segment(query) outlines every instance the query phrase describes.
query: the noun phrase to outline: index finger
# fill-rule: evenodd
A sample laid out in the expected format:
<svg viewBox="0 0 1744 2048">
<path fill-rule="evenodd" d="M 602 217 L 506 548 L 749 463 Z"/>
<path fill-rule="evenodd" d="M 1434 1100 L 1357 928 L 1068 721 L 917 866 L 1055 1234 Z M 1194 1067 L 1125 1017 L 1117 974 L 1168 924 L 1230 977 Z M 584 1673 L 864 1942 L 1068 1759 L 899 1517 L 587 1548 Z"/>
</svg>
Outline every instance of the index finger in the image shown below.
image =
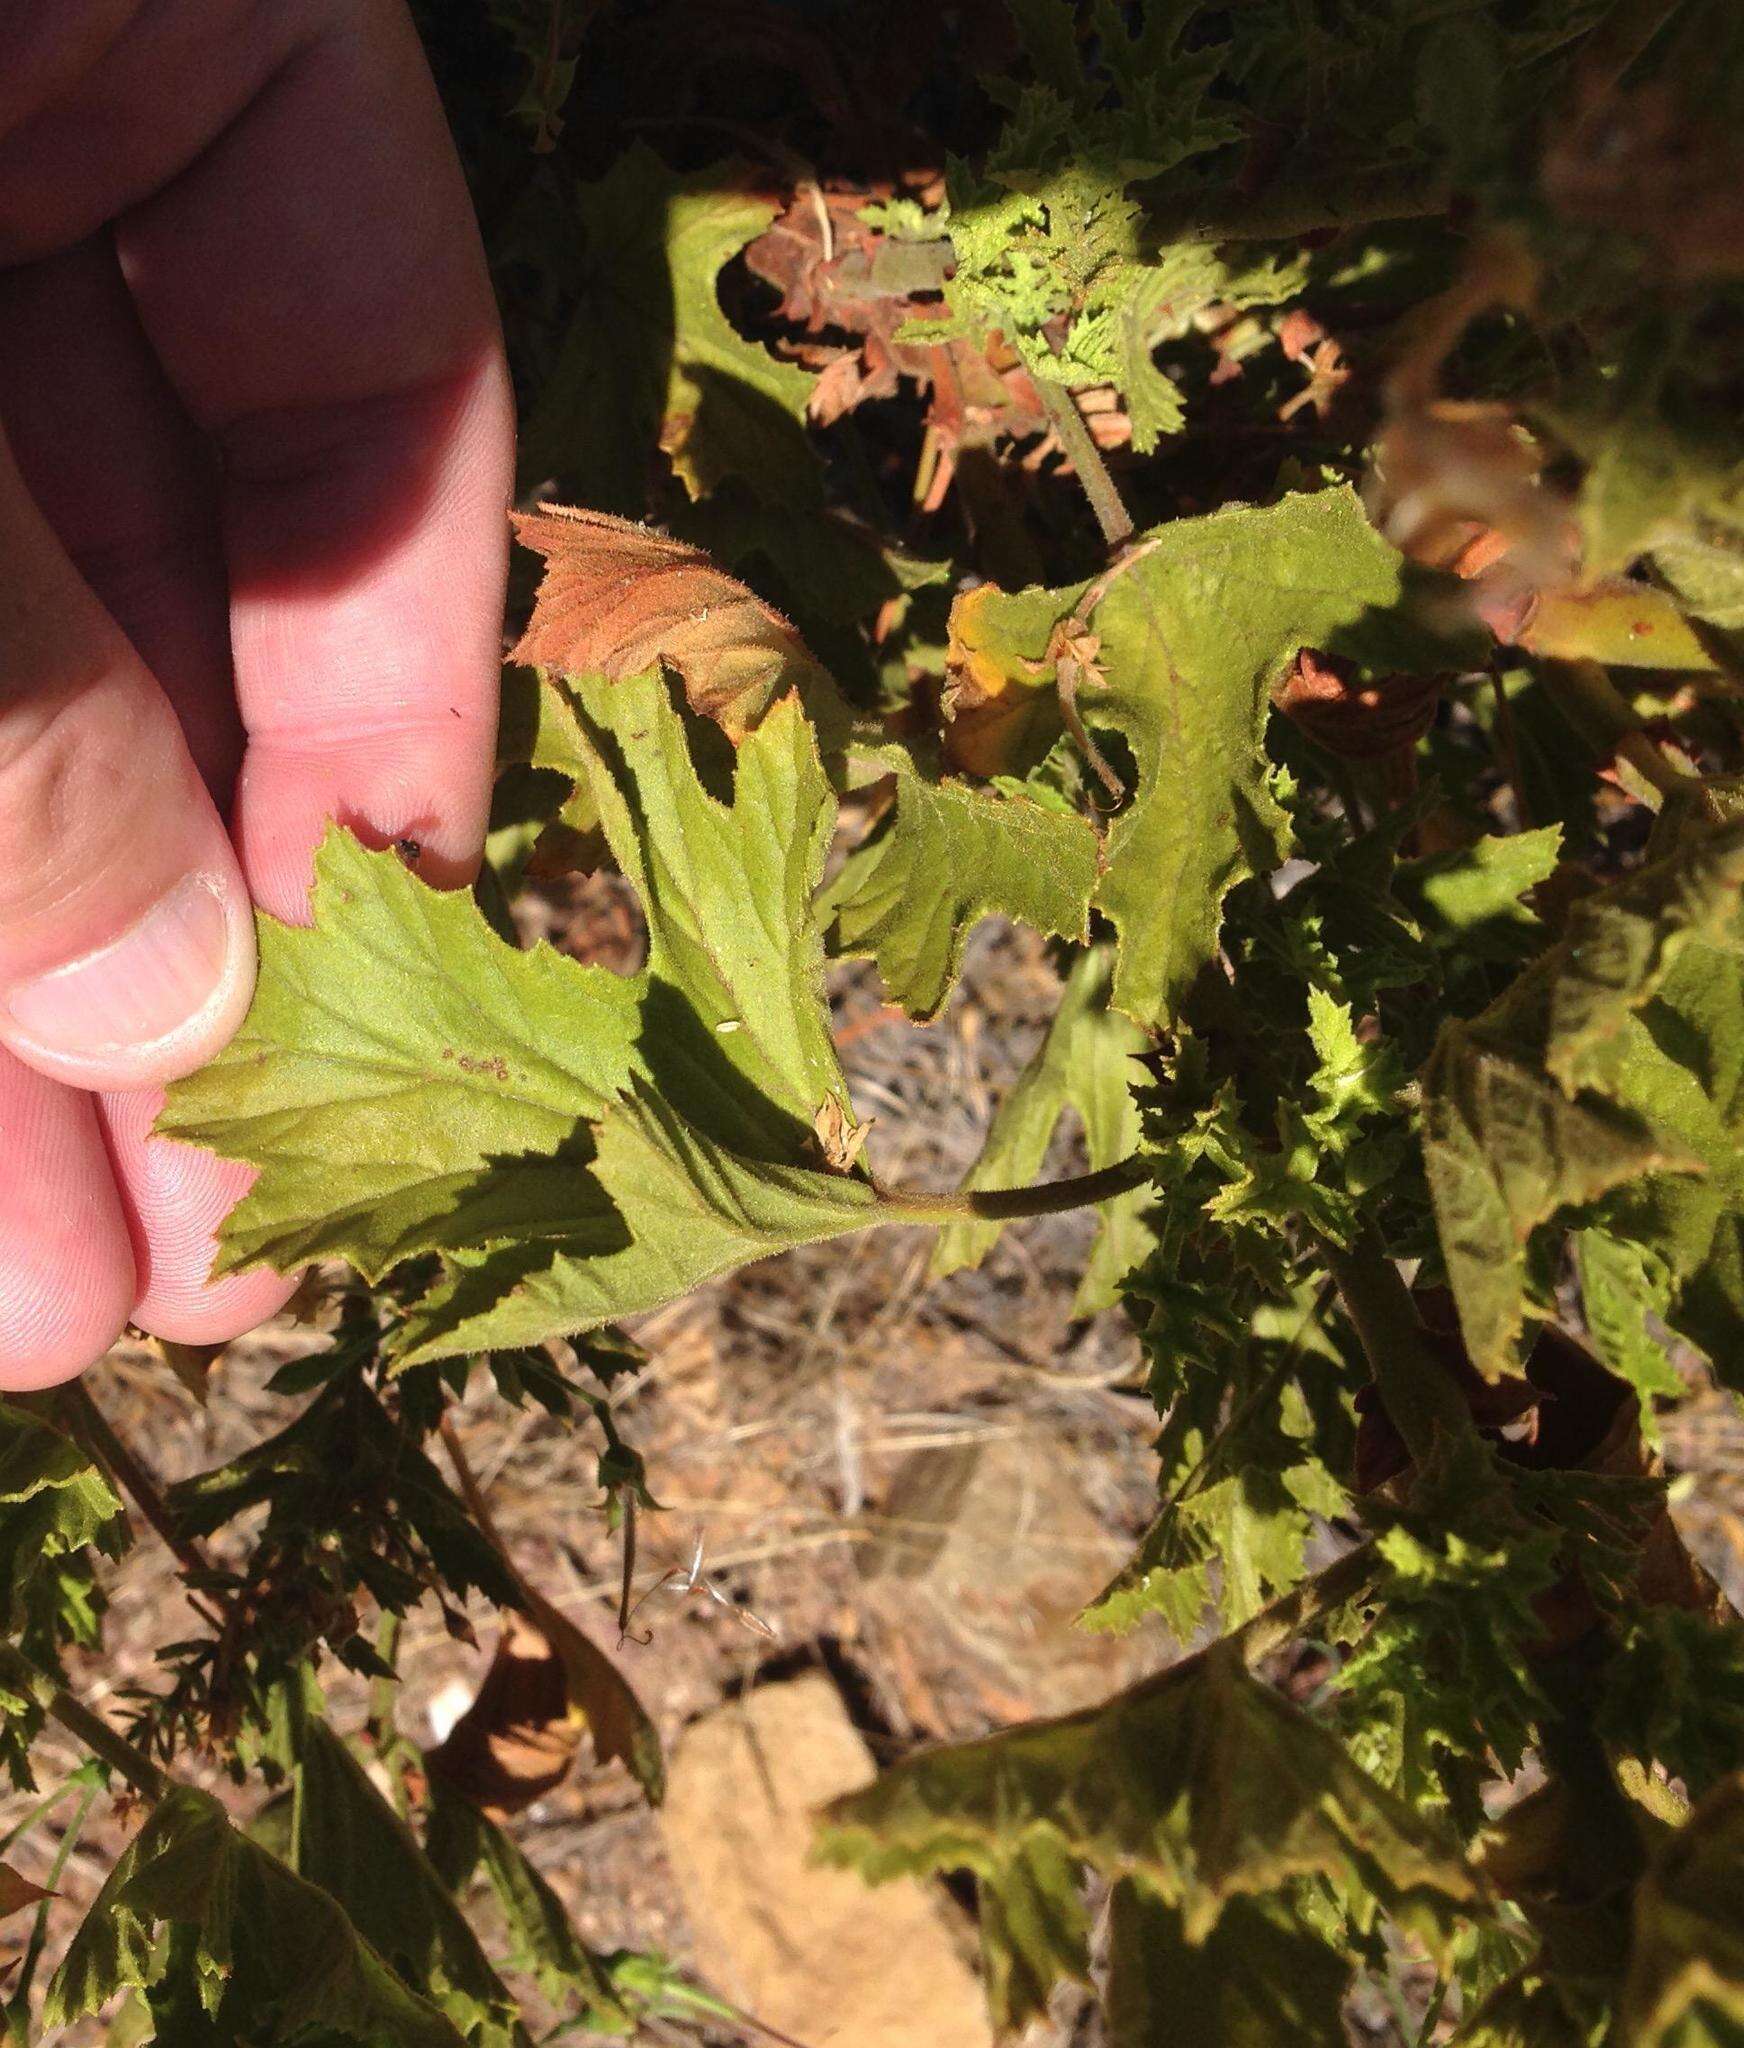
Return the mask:
<svg viewBox="0 0 1744 2048">
<path fill-rule="evenodd" d="M 485 830 L 494 749 L 514 416 L 492 295 L 467 193 L 416 35 L 399 0 L 336 5 L 192 168 L 116 223 L 117 248 L 149 338 L 185 406 L 222 451 L 222 510 L 237 696 L 248 739 L 232 823 L 255 900 L 283 917 L 303 913 L 313 845 L 332 816 L 378 840 L 415 837 L 431 879 L 462 880 L 473 872 Z"/>
</svg>

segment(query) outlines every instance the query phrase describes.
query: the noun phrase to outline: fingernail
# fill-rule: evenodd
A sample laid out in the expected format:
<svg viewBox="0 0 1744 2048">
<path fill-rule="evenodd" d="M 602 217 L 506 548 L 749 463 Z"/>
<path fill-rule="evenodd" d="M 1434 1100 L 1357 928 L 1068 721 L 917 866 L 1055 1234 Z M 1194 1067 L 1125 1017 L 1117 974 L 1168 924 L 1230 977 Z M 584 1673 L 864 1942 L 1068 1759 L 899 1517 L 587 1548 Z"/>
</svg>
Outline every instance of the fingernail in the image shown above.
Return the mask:
<svg viewBox="0 0 1744 2048">
<path fill-rule="evenodd" d="M 199 1020 L 225 986 L 234 936 L 220 880 L 196 874 L 181 881 L 117 938 L 84 957 L 16 987 L 6 999 L 14 1029 L 46 1054 L 77 1057 L 152 1046 Z"/>
</svg>

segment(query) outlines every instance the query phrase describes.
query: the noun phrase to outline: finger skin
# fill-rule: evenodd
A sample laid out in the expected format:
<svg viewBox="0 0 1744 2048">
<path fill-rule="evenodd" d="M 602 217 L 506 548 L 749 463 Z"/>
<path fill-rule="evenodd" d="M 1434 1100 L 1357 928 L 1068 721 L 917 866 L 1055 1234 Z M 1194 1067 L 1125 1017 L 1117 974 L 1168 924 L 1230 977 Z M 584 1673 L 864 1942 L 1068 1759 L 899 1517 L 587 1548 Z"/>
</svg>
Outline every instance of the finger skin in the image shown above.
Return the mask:
<svg viewBox="0 0 1744 2048">
<path fill-rule="evenodd" d="M 512 403 L 487 279 L 461 178 L 409 18 L 397 0 L 156 0 L 135 10 L 104 4 L 107 41 L 84 71 L 60 50 L 21 68 L 17 1 L 0 0 L 0 132 L 0 227 L 0 260 L 36 254 L 109 230 L 140 327 L 181 410 L 217 451 L 235 699 L 248 735 L 231 822 L 255 899 L 283 917 L 304 916 L 312 847 L 335 816 L 379 843 L 408 832 L 423 844 L 428 879 L 462 881 L 476 870 L 490 793 L 512 461 Z M 140 1097 L 104 1102 L 110 1145 L 130 1200 L 142 1319 L 181 1337 L 222 1337 L 274 1304 L 286 1283 L 246 1275 L 201 1292 L 215 1218 L 246 1176 L 147 1135 Z M 195 733 L 206 775 L 221 789 L 228 764 L 197 723 L 212 708 L 213 635 L 165 582 L 129 615 Z M 102 549 L 74 536 L 99 587 L 113 571 Z M 56 524 L 74 533 L 78 504 L 56 506 Z"/>
<path fill-rule="evenodd" d="M 97 1114 L 123 1195 L 137 1289 L 129 1319 L 155 1335 L 190 1344 L 226 1342 L 276 1313 L 295 1289 L 297 1278 L 259 1269 L 209 1279 L 220 1224 L 253 1179 L 251 1171 L 199 1149 L 150 1132 L 162 1102 L 161 1090 L 99 1097 Z"/>
<path fill-rule="evenodd" d="M 135 1275 L 128 1236 L 91 1098 L 53 1083 L 0 1050 L 0 1328 L 0 1390 L 15 1392 L 53 1385 L 73 1376 L 102 1355 L 120 1335 L 135 1301 Z"/>
<path fill-rule="evenodd" d="M 243 747 L 231 673 L 226 575 L 219 529 L 217 467 L 213 451 L 181 407 L 143 333 L 109 236 L 100 234 L 56 256 L 0 273 L 0 418 L 26 486 L 69 557 L 171 700 L 202 775 L 222 812 L 228 808 Z"/>
<path fill-rule="evenodd" d="M 0 591 L 0 1043 L 50 1077 L 86 1087 L 152 1085 L 192 1070 L 228 1041 L 247 1008 L 255 971 L 254 934 L 246 892 L 225 828 L 189 754 L 175 713 L 127 639 L 75 571 L 0 442 L 0 556 L 9 571 Z M 129 936 L 150 929 L 161 941 L 144 960 Z M 166 932 L 185 940 L 166 952 Z"/>
<path fill-rule="evenodd" d="M 498 692 L 512 456 L 512 404 L 491 290 L 463 182 L 417 39 L 398 0 L 362 0 L 278 73 L 249 110 L 180 180 L 118 222 L 118 248 L 147 333 L 188 411 L 223 448 L 225 533 L 237 695 L 249 738 L 236 821 L 238 845 L 259 901 L 284 915 L 299 909 L 320 824 L 335 814 L 381 844 L 408 832 L 424 845 L 426 878 L 460 882 L 475 872 L 487 819 Z"/>
</svg>

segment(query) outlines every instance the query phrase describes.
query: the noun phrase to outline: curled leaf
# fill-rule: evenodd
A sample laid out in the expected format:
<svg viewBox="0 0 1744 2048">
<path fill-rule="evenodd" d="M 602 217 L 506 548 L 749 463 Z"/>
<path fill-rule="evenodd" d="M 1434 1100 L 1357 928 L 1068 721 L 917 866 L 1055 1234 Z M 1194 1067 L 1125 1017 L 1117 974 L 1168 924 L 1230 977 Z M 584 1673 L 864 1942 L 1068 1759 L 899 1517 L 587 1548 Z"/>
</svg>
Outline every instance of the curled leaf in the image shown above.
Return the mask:
<svg viewBox="0 0 1744 2048">
<path fill-rule="evenodd" d="M 834 682 L 788 621 L 701 551 L 633 522 L 593 511 L 546 506 L 515 518 L 517 537 L 547 562 L 532 616 L 512 659 L 573 677 L 598 672 L 616 680 L 633 676 L 662 661 L 680 674 L 692 709 L 717 721 L 736 744 L 756 726 L 775 697 L 796 689 L 824 733 L 845 716 Z"/>
</svg>

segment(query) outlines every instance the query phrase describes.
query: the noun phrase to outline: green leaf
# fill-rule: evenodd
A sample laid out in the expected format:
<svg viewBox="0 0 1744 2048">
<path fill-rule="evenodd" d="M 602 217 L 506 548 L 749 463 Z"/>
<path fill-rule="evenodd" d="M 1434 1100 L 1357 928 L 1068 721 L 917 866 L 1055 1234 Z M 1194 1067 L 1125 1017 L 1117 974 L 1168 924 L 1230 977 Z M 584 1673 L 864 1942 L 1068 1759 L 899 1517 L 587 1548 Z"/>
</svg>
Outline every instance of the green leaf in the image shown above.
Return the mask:
<svg viewBox="0 0 1744 2048">
<path fill-rule="evenodd" d="M 835 951 L 875 958 L 888 993 L 911 1015 L 926 1021 L 937 1015 L 956 979 L 969 932 L 982 917 L 1001 914 L 1055 937 L 1085 941 L 1099 867 L 1097 835 L 1085 819 L 1021 793 L 925 775 L 907 754 L 882 749 L 877 759 L 897 769 L 894 811 L 863 847 L 857 849 L 827 895 Z"/>
<path fill-rule="evenodd" d="M 335 827 L 317 853 L 310 929 L 259 919 L 262 966 L 253 1008 L 225 1053 L 172 1090 L 158 1127 L 263 1169 L 223 1229 L 217 1272 L 269 1261 L 287 1271 L 311 1257 L 342 1256 L 370 1278 L 420 1251 L 590 1223 L 609 1226 L 611 1211 L 587 1172 L 585 1146 L 561 1164 L 556 1156 L 626 1088 L 639 1023 L 636 986 L 599 968 L 581 968 L 542 944 L 522 954 L 496 937 L 465 893 L 440 893 L 419 882 L 393 853 L 372 854 Z"/>
<path fill-rule="evenodd" d="M 1702 1165 L 1697 1178 L 1659 1176 L 1623 1189 L 1607 1206 L 1606 1222 L 1670 1271 L 1673 1297 L 1664 1319 L 1707 1354 L 1724 1384 L 1737 1384 L 1740 1333 L 1744 1331 L 1744 961 L 1738 953 L 1692 944 L 1672 966 L 1633 1026 L 1618 1088 L 1627 1104 Z"/>
<path fill-rule="evenodd" d="M 1393 891 L 1436 941 L 1492 958 L 1517 959 L 1523 945 L 1533 944 L 1541 930 L 1539 918 L 1521 899 L 1555 872 L 1560 854 L 1561 826 L 1502 836 L 1488 835 L 1456 850 L 1398 864 L 1393 875 Z"/>
<path fill-rule="evenodd" d="M 626 2017 L 606 1978 L 600 1959 L 582 1943 L 554 1890 L 507 1834 L 437 1779 L 431 1785 L 430 1816 L 425 1848 L 432 1866 L 448 1889 L 458 1896 L 481 1870 L 503 1915 L 513 1946 L 503 1965 L 506 1970 L 532 1976 L 552 2004 L 578 1998 L 593 2025 L 618 2032 Z"/>
<path fill-rule="evenodd" d="M 1473 1434 L 1421 1469 L 1406 1501 L 1394 1505 L 1375 1493 L 1363 1505 L 1388 1571 L 1374 1618 L 1337 1675 L 1337 1686 L 1350 1701 L 1385 1714 L 1403 1700 L 1409 1720 L 1405 1780 L 1416 1797 L 1430 1784 L 1439 1756 L 1482 1759 L 1493 1752 L 1507 1775 L 1518 1769 L 1545 1703 L 1528 1653 L 1542 1641 L 1544 1624 L 1532 1604 L 1556 1582 L 1562 1531 L 1529 1523 L 1515 1507 L 1486 1446 Z"/>
<path fill-rule="evenodd" d="M 211 2021 L 212 2038 L 244 2048 L 322 2040 L 413 2048 L 461 2048 L 465 2037 L 444 2014 L 401 1982 L 328 1893 L 306 1881 L 232 1827 L 215 1798 L 183 1785 L 165 1795 L 120 1858 L 76 1934 L 44 2000 L 43 2023 L 53 2029 L 93 2013 L 128 1987 L 160 1990 Z M 168 1922 L 180 1939 L 154 1943 L 153 1931 Z M 159 2033 L 160 2040 L 187 2039 L 188 2034 Z"/>
<path fill-rule="evenodd" d="M 1662 1341 L 1648 1328 L 1648 1315 L 1669 1316 L 1674 1282 L 1665 1262 L 1650 1251 L 1593 1226 L 1575 1236 L 1576 1265 L 1588 1335 L 1603 1364 L 1633 1386 L 1640 1397 L 1643 1433 L 1657 1443 L 1658 1431 L 1653 1404 L 1657 1398 L 1680 1399 L 1687 1390 Z"/>
<path fill-rule="evenodd" d="M 295 1859 L 299 1874 L 337 1901 L 360 1936 L 480 2048 L 517 2048 L 517 2009 L 440 1876 L 403 1821 L 373 1785 L 345 1743 L 319 1719 L 306 1718 L 295 1735 Z"/>
<path fill-rule="evenodd" d="M 1109 2048 L 1158 2048 L 1161 2043 L 1200 2048 L 1344 2048 L 1348 2038 L 1340 2009 L 1352 1966 L 1292 1917 L 1284 1900 L 1234 1900 L 1203 1941 L 1188 1940 L 1180 1911 L 1140 1879 L 1117 1882 L 1111 1896 L 1107 2001 Z"/>
<path fill-rule="evenodd" d="M 1675 974 L 1674 990 L 1701 1004 L 1728 1003 L 1735 970 L 1717 972 L 1717 945 L 1740 946 L 1739 892 L 1744 883 L 1744 827 L 1732 824 L 1688 834 L 1675 852 L 1572 910 L 1566 935 L 1475 1020 L 1445 1024 L 1424 1078 L 1423 1131 L 1426 1163 L 1444 1255 L 1472 1362 L 1489 1377 L 1509 1370 L 1526 1310 L 1528 1250 L 1535 1231 L 1561 1212 L 1655 1173 L 1708 1173 L 1711 1181 L 1695 1196 L 1649 1195 L 1667 1208 L 1657 1224 L 1629 1224 L 1624 1233 L 1662 1252 L 1680 1278 L 1714 1257 L 1737 1153 L 1712 1099 L 1664 1047 L 1647 1010 Z M 1735 1025 L 1725 1043 L 1744 1061 L 1744 1030 Z"/>
<path fill-rule="evenodd" d="M 1593 2048 L 1601 2030 L 1595 2024 L 1578 2016 L 1557 1979 L 1535 1965 L 1509 1978 L 1496 1988 L 1451 2038 L 1450 2048 Z"/>
<path fill-rule="evenodd" d="M 1363 1775 L 1333 1736 L 1248 1675 L 1234 1651 L 1216 1649 L 1089 1710 L 911 1757 L 825 1810 L 819 1852 L 872 1878 L 961 1867 L 985 1873 L 1032 1840 L 1055 1845 L 1110 1876 L 1140 1876 L 1181 1912 L 1186 1940 L 1202 1942 L 1232 1898 L 1265 1894 L 1310 1873 L 1361 1885 L 1391 1911 L 1425 1925 L 1478 1899 L 1476 1880 L 1436 1829 Z"/>
<path fill-rule="evenodd" d="M 1309 645 L 1382 668 L 1446 668 L 1474 653 L 1466 639 L 1447 639 L 1416 613 L 1415 587 L 1400 558 L 1368 524 L 1353 493 L 1340 489 L 1289 497 L 1269 508 L 1232 507 L 1148 533 L 1101 582 L 1097 603 L 1082 585 L 1052 592 L 974 593 L 975 702 L 1011 701 L 1053 688 L 1052 628 L 1078 611 L 1099 641 L 1099 681 L 1080 687 L 1078 708 L 1085 725 L 1121 734 L 1137 774 L 1126 804 L 1107 828 L 1103 875 L 1094 900 L 1116 926 L 1119 944 L 1113 1003 L 1142 1025 L 1171 1024 L 1194 980 L 1216 953 L 1223 899 L 1233 884 L 1282 860 L 1288 846 L 1287 822 L 1272 792 L 1263 744 L 1271 690 L 1299 649 Z"/>
<path fill-rule="evenodd" d="M 1270 1596 L 1294 1586 L 1302 1576 L 1304 1546 L 1312 1524 L 1287 1487 L 1285 1475 L 1259 1466 L 1202 1485 L 1179 1502 L 1169 1504 L 1146 1531 L 1134 1555 L 1080 1618 L 1087 1627 L 1122 1632 L 1156 1612 L 1179 1642 L 1191 1642 L 1211 1597 L 1214 1570 L 1220 1575 L 1222 1625 L 1234 1629 L 1256 1614 Z"/>
<path fill-rule="evenodd" d="M 801 425 L 815 377 L 738 334 L 721 307 L 716 288 L 720 270 L 775 217 L 776 204 L 747 192 L 732 166 L 713 166 L 681 177 L 640 143 L 621 155 L 602 179 L 579 189 L 578 206 L 585 245 L 581 298 L 525 434 L 521 472 L 532 484 L 555 474 L 572 483 L 581 502 L 640 516 L 646 511 L 646 468 L 657 444 L 692 498 L 702 497 L 729 476 L 743 478 L 768 498 L 815 497 L 814 462 Z"/>
<path fill-rule="evenodd" d="M 737 1264 L 878 1221 L 880 1202 L 869 1182 L 830 1165 L 815 1127 L 832 1104 L 844 1125 L 849 1113 L 823 1010 L 821 944 L 809 902 L 832 812 L 807 723 L 791 699 L 775 706 L 732 757 L 732 802 L 707 793 L 664 681 L 654 675 L 581 687 L 591 785 L 621 861 L 644 891 L 653 949 L 647 973 L 629 980 L 498 941 L 465 897 L 429 891 L 391 854 L 374 855 L 334 832 L 319 854 L 311 930 L 261 921 L 261 986 L 247 1024 L 223 1056 L 172 1092 L 161 1126 L 262 1169 L 226 1228 L 223 1267 L 336 1253 L 372 1276 L 418 1251 L 444 1251 L 450 1271 L 396 1340 L 402 1363 L 543 1341 L 656 1305 Z"/>
<path fill-rule="evenodd" d="M 1090 1167 L 1096 1170 L 1128 1157 L 1139 1148 L 1140 1116 L 1133 1093 L 1134 1059 L 1152 1049 L 1149 1037 L 1107 1004 L 1112 968 L 1112 949 L 1099 945 L 1080 954 L 1071 967 L 1046 1037 L 1001 1104 L 980 1155 L 963 1184 L 969 1188 L 1028 1185 L 1038 1177 L 1062 1114 L 1074 1109 L 1082 1123 Z M 1153 1240 L 1144 1218 L 1151 1199 L 1147 1190 L 1137 1189 L 1100 1207 L 1095 1241 L 1073 1305 L 1074 1315 L 1088 1315 L 1112 1303 L 1125 1276 L 1148 1255 Z M 931 1269 L 936 1277 L 981 1263 L 1004 1228 L 999 1222 L 963 1221 L 940 1231 Z"/>
<path fill-rule="evenodd" d="M 1686 1824 L 1663 1842 L 1634 1893 L 1632 1938 L 1614 2038 L 1630 2048 L 1732 2048 L 1744 2026 L 1744 1778 L 1734 1776 L 1704 1797 Z"/>
<path fill-rule="evenodd" d="M 620 1102 L 600 1127 L 592 1170 L 624 1221 L 610 1237 L 588 1232 L 450 1256 L 448 1277 L 410 1312 L 396 1351 L 403 1365 L 574 1334 L 677 1298 L 710 1278 L 778 1252 L 886 1221 L 886 1212 L 870 1182 L 848 1175 L 743 1158 L 716 1144 L 649 1093 Z"/>
<path fill-rule="evenodd" d="M 1048 2011 L 1051 1996 L 1060 1983 L 1090 1983 L 1089 1922 L 1075 1865 L 1059 1844 L 1037 1837 L 981 1875 L 977 1887 L 981 1944 L 989 2004 L 995 2027 L 1001 2034 L 1014 2033 Z"/>
<path fill-rule="evenodd" d="M 0 1633 L 18 1635 L 39 1607 L 52 1575 L 43 1569 L 49 1559 L 68 1557 L 95 1542 L 115 1553 L 121 1537 L 116 1522 L 123 1505 L 106 1478 L 72 1441 L 37 1414 L 13 1403 L 0 1401 Z"/>
<path fill-rule="evenodd" d="M 569 690 L 585 738 L 588 782 L 613 855 L 644 906 L 650 940 L 637 1043 L 640 1064 L 661 1096 L 727 1146 L 751 1156 L 790 1159 L 811 1139 L 820 1107 L 832 1097 L 852 1119 L 846 1087 L 832 1041 L 823 984 L 824 952 L 812 904 L 830 842 L 835 808 L 806 715 L 794 694 L 777 701 L 736 755 L 730 806 L 709 793 L 699 778 L 684 727 L 659 673 L 619 682 L 582 680 Z"/>
</svg>

